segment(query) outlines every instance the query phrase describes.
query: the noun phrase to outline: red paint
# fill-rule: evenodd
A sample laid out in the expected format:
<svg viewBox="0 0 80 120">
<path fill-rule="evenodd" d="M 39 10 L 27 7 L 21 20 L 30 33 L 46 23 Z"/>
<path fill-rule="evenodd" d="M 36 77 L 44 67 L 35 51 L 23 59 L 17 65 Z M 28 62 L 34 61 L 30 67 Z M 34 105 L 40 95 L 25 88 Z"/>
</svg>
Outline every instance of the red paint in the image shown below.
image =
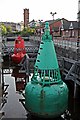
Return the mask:
<svg viewBox="0 0 80 120">
<path fill-rule="evenodd" d="M 11 57 L 13 62 L 19 64 L 17 63 L 21 63 L 20 62 L 25 55 L 26 53 L 24 40 L 23 40 L 19 35 L 17 39 L 15 39 L 14 52 L 14 53 Z"/>
</svg>

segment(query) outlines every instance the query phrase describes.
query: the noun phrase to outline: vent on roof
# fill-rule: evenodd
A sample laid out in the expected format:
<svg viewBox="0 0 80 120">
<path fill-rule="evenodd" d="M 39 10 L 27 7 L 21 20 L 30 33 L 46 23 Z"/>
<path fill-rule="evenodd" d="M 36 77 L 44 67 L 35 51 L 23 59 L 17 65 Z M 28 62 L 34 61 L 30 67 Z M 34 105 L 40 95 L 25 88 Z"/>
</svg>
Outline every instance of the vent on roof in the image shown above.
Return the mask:
<svg viewBox="0 0 80 120">
<path fill-rule="evenodd" d="M 69 29 L 73 29 L 73 25 L 71 21 L 71 23 Z"/>
</svg>

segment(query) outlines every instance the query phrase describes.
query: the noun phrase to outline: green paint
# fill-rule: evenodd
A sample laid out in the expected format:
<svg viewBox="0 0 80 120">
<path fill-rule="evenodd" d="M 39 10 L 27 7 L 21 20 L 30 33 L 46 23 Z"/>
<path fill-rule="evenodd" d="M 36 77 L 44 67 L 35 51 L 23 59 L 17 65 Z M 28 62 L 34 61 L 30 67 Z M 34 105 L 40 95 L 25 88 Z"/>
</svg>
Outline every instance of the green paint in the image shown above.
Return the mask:
<svg viewBox="0 0 80 120">
<path fill-rule="evenodd" d="M 55 51 L 54 45 L 52 40 L 52 36 L 50 34 L 49 24 L 50 23 L 46 22 L 45 27 L 45 32 L 42 37 L 42 39 L 38 53 L 35 65 L 34 66 L 34 73 L 31 79 L 31 82 L 28 83 L 25 88 L 25 105 L 29 112 L 34 115 L 39 117 L 48 118 L 57 117 L 63 113 L 67 108 L 68 98 L 68 90 L 67 86 L 61 79 L 58 63 Z"/>
</svg>

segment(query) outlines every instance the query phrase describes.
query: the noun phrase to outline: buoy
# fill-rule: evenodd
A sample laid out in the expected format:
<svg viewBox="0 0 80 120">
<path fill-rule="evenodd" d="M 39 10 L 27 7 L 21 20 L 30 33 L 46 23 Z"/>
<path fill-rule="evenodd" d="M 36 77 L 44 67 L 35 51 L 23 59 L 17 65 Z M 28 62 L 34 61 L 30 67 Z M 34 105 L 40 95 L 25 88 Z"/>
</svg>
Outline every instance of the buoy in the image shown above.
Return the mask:
<svg viewBox="0 0 80 120">
<path fill-rule="evenodd" d="M 38 53 L 36 61 L 34 67 L 34 73 L 32 77 L 30 82 L 28 82 L 25 88 L 25 106 L 28 111 L 33 115 L 38 117 L 47 118 L 54 118 L 58 117 L 62 114 L 63 114 L 66 109 L 67 109 L 68 105 L 68 89 L 66 84 L 62 81 L 59 68 L 57 59 L 55 50 L 53 41 L 52 40 L 52 35 L 50 35 L 50 31 L 49 24 L 50 23 L 46 22 L 45 27 L 45 31 L 43 35 L 42 34 L 42 39 Z"/>
<path fill-rule="evenodd" d="M 15 54 L 11 55 L 12 60 L 13 62 L 18 64 L 19 63 L 20 63 L 23 58 L 24 57 L 26 53 L 24 41 L 19 35 L 17 39 L 15 39 L 14 53 Z"/>
</svg>

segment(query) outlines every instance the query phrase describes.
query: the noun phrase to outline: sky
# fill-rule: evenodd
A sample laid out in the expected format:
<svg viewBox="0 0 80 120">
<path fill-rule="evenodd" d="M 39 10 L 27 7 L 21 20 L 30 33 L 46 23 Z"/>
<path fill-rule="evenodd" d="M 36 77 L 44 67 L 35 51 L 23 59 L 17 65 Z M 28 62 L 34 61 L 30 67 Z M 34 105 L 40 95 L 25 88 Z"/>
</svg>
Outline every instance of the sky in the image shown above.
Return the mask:
<svg viewBox="0 0 80 120">
<path fill-rule="evenodd" d="M 52 20 L 53 18 L 51 14 L 50 13 L 50 12 L 54 13 L 54 12 L 58 13 L 54 15 L 54 19 L 60 18 L 64 18 L 70 21 L 75 21 L 77 20 L 78 6 L 78 0 L 0 0 L 0 23 L 1 21 L 4 22 L 16 22 L 16 23 L 20 22 L 24 20 L 23 17 L 23 13 L 24 11 L 22 10 L 26 8 L 29 9 L 29 21 L 34 20 L 32 19 L 39 21 L 37 20 L 41 20 L 45 21 L 48 20 Z"/>
</svg>

